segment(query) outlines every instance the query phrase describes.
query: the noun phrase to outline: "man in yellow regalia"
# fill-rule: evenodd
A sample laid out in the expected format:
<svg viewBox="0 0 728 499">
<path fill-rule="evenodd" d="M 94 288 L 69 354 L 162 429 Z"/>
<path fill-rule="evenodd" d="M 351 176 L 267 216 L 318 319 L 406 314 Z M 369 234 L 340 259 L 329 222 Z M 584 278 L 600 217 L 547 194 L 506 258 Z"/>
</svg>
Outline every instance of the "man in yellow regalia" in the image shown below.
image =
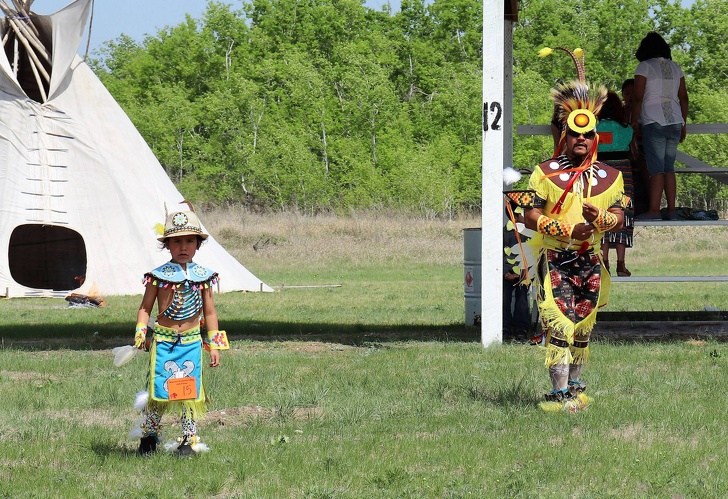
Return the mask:
<svg viewBox="0 0 728 499">
<path fill-rule="evenodd" d="M 599 248 L 603 233 L 621 229 L 624 219 L 624 207 L 629 200 L 625 198 L 622 175 L 618 170 L 595 160 L 599 138 L 596 132 L 597 115 L 607 95 L 604 86 L 592 86 L 580 80 L 556 86 L 552 93 L 556 111 L 555 118 L 561 127 L 560 139 L 553 157 L 537 166 L 530 177 L 529 190 L 533 192 L 533 203 L 525 209 L 526 226 L 537 233 L 531 243 L 539 245 L 538 275 L 539 279 L 538 303 L 546 350 L 546 363 L 553 388 L 541 405 L 544 410 L 577 410 L 586 406 L 588 399 L 583 392 L 586 386 L 580 377 L 589 356 L 589 339 L 596 320 L 597 310 L 606 304 L 609 287 L 609 274 L 603 271 Z"/>
</svg>

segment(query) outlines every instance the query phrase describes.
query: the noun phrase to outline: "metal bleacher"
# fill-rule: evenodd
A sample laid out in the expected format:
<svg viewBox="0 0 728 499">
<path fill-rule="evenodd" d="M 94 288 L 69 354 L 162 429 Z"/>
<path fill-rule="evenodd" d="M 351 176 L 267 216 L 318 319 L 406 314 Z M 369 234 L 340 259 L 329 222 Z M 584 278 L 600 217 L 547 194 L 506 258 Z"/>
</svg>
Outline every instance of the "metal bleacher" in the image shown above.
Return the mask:
<svg viewBox="0 0 728 499">
<path fill-rule="evenodd" d="M 676 169 L 676 173 L 684 174 L 695 173 L 703 174 L 712 178 L 724 184 L 728 184 L 728 167 L 715 167 L 683 152 L 678 149 L 676 160 L 687 167 Z M 687 131 L 688 135 L 699 134 L 715 134 L 728 133 L 728 124 L 687 124 Z"/>
</svg>

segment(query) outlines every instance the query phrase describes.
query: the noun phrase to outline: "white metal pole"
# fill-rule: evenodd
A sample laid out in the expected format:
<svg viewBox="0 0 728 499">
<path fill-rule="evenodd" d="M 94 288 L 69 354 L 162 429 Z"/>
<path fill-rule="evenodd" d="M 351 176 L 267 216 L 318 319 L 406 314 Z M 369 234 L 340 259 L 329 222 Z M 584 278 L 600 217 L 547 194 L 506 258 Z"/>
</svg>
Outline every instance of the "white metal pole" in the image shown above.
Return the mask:
<svg viewBox="0 0 728 499">
<path fill-rule="evenodd" d="M 503 25 L 504 31 L 504 42 L 503 65 L 504 82 L 503 129 L 503 168 L 513 167 L 513 137 L 514 133 L 513 118 L 513 28 L 514 23 L 510 20 L 505 20 Z M 510 189 L 511 185 L 505 185 L 505 189 Z"/>
<path fill-rule="evenodd" d="M 482 159 L 482 274 L 481 297 L 481 342 L 485 347 L 502 341 L 503 239 L 503 157 L 505 124 L 504 119 L 504 110 L 510 109 L 510 103 L 504 102 L 504 10 L 505 4 L 503 0 L 483 0 L 483 95 L 482 122 L 483 136 Z"/>
</svg>

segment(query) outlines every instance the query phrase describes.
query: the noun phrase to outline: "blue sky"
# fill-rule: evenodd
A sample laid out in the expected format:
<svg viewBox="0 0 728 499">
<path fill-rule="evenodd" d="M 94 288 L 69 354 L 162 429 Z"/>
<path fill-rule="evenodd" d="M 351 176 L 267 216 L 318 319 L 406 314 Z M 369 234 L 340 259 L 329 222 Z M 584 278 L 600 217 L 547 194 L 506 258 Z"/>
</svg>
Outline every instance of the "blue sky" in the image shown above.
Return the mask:
<svg viewBox="0 0 728 499">
<path fill-rule="evenodd" d="M 161 29 L 167 26 L 175 26 L 183 22 L 188 12 L 193 18 L 200 18 L 207 5 L 207 0 L 95 0 L 93 23 L 91 37 L 90 52 L 101 46 L 104 42 L 115 39 L 123 33 L 138 41 L 142 41 L 145 35 L 154 35 Z M 31 9 L 40 14 L 50 14 L 68 5 L 73 0 L 35 0 Z M 388 0 L 366 0 L 365 5 L 378 11 Z M 242 8 L 242 0 L 221 0 L 236 9 Z M 390 0 L 392 9 L 397 10 L 399 6 L 399 0 Z M 83 54 L 86 44 L 85 37 L 79 52 Z"/>
</svg>

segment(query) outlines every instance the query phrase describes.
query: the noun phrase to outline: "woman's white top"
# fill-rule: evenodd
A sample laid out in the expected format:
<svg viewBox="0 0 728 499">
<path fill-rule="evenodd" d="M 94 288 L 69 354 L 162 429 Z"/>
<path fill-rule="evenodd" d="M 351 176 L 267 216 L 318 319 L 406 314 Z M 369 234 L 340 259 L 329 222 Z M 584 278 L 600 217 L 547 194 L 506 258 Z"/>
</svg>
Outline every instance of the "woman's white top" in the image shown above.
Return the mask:
<svg viewBox="0 0 728 499">
<path fill-rule="evenodd" d="M 641 125 L 645 125 L 656 122 L 663 126 L 674 124 L 684 124 L 678 96 L 680 81 L 685 75 L 679 65 L 671 60 L 660 57 L 650 59 L 640 62 L 635 71 L 635 76 L 644 76 L 646 80 L 646 86 L 640 115 L 638 120 Z"/>
</svg>

